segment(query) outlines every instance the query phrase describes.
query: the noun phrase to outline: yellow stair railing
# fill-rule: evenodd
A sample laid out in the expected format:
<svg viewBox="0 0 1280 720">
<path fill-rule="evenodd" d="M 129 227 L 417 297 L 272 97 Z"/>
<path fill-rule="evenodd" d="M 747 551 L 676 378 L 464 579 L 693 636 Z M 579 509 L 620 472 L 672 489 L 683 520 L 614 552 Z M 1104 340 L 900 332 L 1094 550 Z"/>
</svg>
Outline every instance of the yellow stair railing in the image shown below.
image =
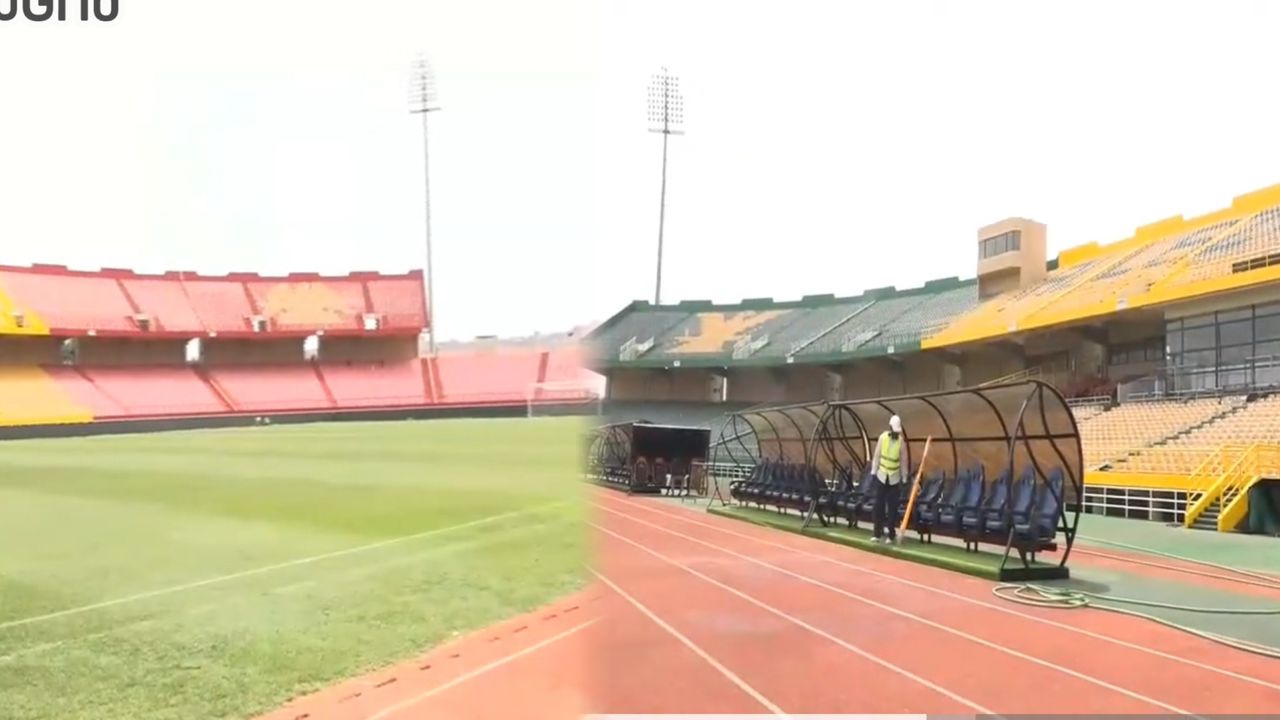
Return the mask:
<svg viewBox="0 0 1280 720">
<path fill-rule="evenodd" d="M 1189 507 L 1199 501 L 1220 478 L 1230 465 L 1234 463 L 1237 456 L 1247 450 L 1248 446 L 1236 444 L 1225 444 L 1213 450 L 1196 468 L 1189 477 L 1187 502 Z"/>
<path fill-rule="evenodd" d="M 1245 471 L 1236 473 L 1223 485 L 1217 527 L 1220 532 L 1233 531 L 1248 514 L 1248 501 L 1249 491 L 1256 482 L 1265 477 L 1280 477 L 1280 445 L 1258 443 L 1251 448 Z"/>
<path fill-rule="evenodd" d="M 1225 445 L 1212 453 L 1196 470 L 1190 478 L 1188 489 L 1188 504 L 1184 519 L 1185 527 L 1191 528 L 1200 516 L 1215 504 L 1220 503 L 1216 529 L 1224 532 L 1233 530 L 1248 512 L 1248 491 L 1256 481 L 1265 476 L 1280 476 L 1280 445 L 1261 443 L 1246 445 Z"/>
</svg>

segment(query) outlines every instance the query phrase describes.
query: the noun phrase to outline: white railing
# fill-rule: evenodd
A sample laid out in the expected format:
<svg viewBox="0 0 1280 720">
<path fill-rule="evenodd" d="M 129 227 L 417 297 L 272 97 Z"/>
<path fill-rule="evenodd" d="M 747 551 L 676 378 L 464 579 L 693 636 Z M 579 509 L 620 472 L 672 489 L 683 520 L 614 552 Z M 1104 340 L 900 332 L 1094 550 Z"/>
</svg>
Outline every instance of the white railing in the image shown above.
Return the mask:
<svg viewBox="0 0 1280 720">
<path fill-rule="evenodd" d="M 1121 487 L 1094 485 L 1085 483 L 1082 501 L 1083 513 L 1170 523 L 1181 523 L 1188 505 L 1188 492 L 1181 490 Z"/>
<path fill-rule="evenodd" d="M 651 349 L 655 343 L 655 337 L 650 337 L 647 341 L 640 342 L 635 336 L 622 345 L 619 350 L 619 360 L 623 362 L 633 361 Z"/>
<path fill-rule="evenodd" d="M 860 306 L 850 313 L 846 315 L 836 322 L 830 325 L 808 339 L 797 342 L 792 345 L 788 351 L 787 356 L 792 357 L 833 331 L 841 325 L 860 314 L 876 303 L 875 299 Z"/>
<path fill-rule="evenodd" d="M 769 343 L 769 335 L 763 335 L 758 338 L 744 337 L 736 341 L 732 353 L 733 359 L 737 360 L 746 359 Z"/>
<path fill-rule="evenodd" d="M 841 345 L 841 352 L 845 353 L 849 353 L 854 351 L 866 344 L 881 334 L 878 328 L 873 330 L 864 330 L 844 338 Z"/>
</svg>

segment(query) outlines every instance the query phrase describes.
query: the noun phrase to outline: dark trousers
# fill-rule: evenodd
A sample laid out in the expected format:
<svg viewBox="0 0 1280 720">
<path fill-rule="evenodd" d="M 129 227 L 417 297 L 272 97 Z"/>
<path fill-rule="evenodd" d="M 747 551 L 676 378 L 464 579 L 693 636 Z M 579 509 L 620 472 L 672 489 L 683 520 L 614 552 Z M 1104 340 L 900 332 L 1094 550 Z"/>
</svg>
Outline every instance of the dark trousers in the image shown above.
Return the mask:
<svg viewBox="0 0 1280 720">
<path fill-rule="evenodd" d="M 886 535 L 884 531 L 887 525 L 887 537 L 893 540 L 896 536 L 897 519 L 900 496 L 901 482 L 891 485 L 884 482 L 879 482 L 876 487 L 873 512 L 874 524 L 874 537 L 880 538 Z"/>
</svg>

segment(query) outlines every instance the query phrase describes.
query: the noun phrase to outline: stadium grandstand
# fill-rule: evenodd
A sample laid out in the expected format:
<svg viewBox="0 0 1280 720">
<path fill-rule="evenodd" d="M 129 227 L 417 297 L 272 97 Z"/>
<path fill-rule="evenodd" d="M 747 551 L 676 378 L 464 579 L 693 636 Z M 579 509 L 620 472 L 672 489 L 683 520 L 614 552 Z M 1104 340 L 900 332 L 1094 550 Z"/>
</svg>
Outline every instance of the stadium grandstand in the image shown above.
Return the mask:
<svg viewBox="0 0 1280 720">
<path fill-rule="evenodd" d="M 41 427 L 62 426 L 55 435 L 92 431 L 84 425 L 184 418 L 251 417 L 382 411 L 425 411 L 470 408 L 522 408 L 531 403 L 551 405 L 580 403 L 592 399 L 589 374 L 582 370 L 573 333 L 506 341 L 490 338 L 467 343 L 444 343 L 435 356 L 422 356 L 419 339 L 429 324 L 420 271 L 395 276 L 361 271 L 337 278 L 298 273 L 282 277 L 236 274 L 214 277 L 185 272 L 144 275 L 125 270 L 75 271 L 59 266 L 0 267 L 0 426 L 10 434 L 28 434 Z"/>
<path fill-rule="evenodd" d="M 1173 217 L 1141 227 L 1130 237 L 1107 244 L 1089 243 L 1048 258 L 1046 226 L 1026 218 L 1012 218 L 978 229 L 975 277 L 936 280 L 914 289 L 879 288 L 849 297 L 816 294 L 792 302 L 757 298 L 726 306 L 695 300 L 660 306 L 633 302 L 588 334 L 590 363 L 606 377 L 606 401 L 610 420 L 680 421 L 719 429 L 733 412 L 750 407 L 911 395 L 1024 380 L 1048 382 L 1069 399 L 1082 441 L 1086 467 L 1082 511 L 1224 530 L 1247 529 L 1251 494 L 1280 486 L 1280 185 L 1237 197 L 1228 208 L 1195 218 Z"/>
</svg>

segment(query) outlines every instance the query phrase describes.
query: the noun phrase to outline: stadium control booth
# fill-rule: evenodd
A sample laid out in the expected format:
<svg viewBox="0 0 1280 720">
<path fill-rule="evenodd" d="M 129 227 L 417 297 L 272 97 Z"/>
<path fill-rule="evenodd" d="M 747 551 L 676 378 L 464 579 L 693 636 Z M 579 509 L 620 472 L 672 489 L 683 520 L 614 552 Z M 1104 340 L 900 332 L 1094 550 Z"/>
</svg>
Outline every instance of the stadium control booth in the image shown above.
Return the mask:
<svg viewBox="0 0 1280 720">
<path fill-rule="evenodd" d="M 704 428 L 657 424 L 642 420 L 606 425 L 596 429 L 591 436 L 588 453 L 588 469 L 593 478 L 607 485 L 625 490 L 629 493 L 688 495 L 696 478 L 701 476 L 699 469 L 706 464 L 710 447 L 710 429 Z"/>
</svg>

